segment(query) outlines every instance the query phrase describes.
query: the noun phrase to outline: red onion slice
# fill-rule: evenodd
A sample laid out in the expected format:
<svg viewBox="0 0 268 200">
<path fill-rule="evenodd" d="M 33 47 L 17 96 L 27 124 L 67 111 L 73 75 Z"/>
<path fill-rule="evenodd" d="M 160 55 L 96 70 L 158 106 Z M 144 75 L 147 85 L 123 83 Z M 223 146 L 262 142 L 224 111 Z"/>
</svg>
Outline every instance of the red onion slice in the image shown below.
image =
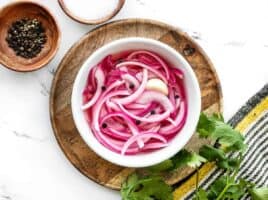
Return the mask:
<svg viewBox="0 0 268 200">
<path fill-rule="evenodd" d="M 130 117 L 143 122 L 153 123 L 155 122 L 159 122 L 163 120 L 168 118 L 170 114 L 170 111 L 167 111 L 162 114 L 158 114 L 152 115 L 149 117 L 141 117 L 134 114 L 125 109 L 122 104 L 118 103 L 119 106 L 122 111 L 123 112 L 127 115 L 130 116 Z"/>
<path fill-rule="evenodd" d="M 126 107 L 127 109 L 131 109 L 138 110 L 145 109 L 150 105 L 146 105 L 137 103 L 130 103 L 132 104 L 127 104 Z"/>
<path fill-rule="evenodd" d="M 101 88 L 104 84 L 105 78 L 103 71 L 99 68 L 97 68 L 95 74 L 95 78 L 97 82 L 97 88 L 94 95 L 89 102 L 88 102 L 82 106 L 83 111 L 84 110 L 90 108 L 98 99 L 101 93 Z"/>
<path fill-rule="evenodd" d="M 136 77 L 133 76 L 128 74 L 124 74 L 120 76 L 123 77 L 121 78 L 130 84 L 128 86 L 129 88 L 132 83 L 133 85 L 135 90 L 136 89 L 138 88 L 140 84 Z"/>
<path fill-rule="evenodd" d="M 147 69 L 144 69 L 143 72 L 143 79 L 140 85 L 140 86 L 135 92 L 128 96 L 123 98 L 117 99 L 117 102 L 124 105 L 124 104 L 128 104 L 133 102 L 134 101 L 144 92 L 145 88 L 148 78 L 148 73 Z"/>
<path fill-rule="evenodd" d="M 107 135 L 116 139 L 124 140 L 124 141 L 128 139 L 131 135 L 129 134 L 127 134 L 121 131 L 111 128 L 108 128 L 100 130 Z"/>
<path fill-rule="evenodd" d="M 141 103 L 146 104 L 150 103 L 154 101 L 159 103 L 163 106 L 166 111 L 164 113 L 160 114 L 155 114 L 148 117 L 141 117 L 134 114 L 125 109 L 123 105 L 116 99 L 115 98 L 114 102 L 117 103 L 121 110 L 129 116 L 131 116 L 130 117 L 143 122 L 151 122 L 149 123 L 157 122 L 161 121 L 169 117 L 170 113 L 174 110 L 174 107 L 167 97 L 161 93 L 154 91 L 146 91 L 140 96 L 139 101 Z"/>
<path fill-rule="evenodd" d="M 121 153 L 123 156 L 131 144 L 135 143 L 138 139 L 144 139 L 151 138 L 149 139 L 153 138 L 161 141 L 164 143 L 167 143 L 167 140 L 162 136 L 158 134 L 154 133 L 149 133 L 145 134 L 141 134 L 133 136 L 125 143 L 122 149 Z"/>
<path fill-rule="evenodd" d="M 167 65 L 159 56 L 148 51 L 144 51 L 144 50 L 142 51 L 136 51 L 129 55 L 128 58 L 129 59 L 130 59 L 134 56 L 140 54 L 146 54 L 152 57 L 159 62 L 162 67 L 164 68 L 166 75 L 166 76 L 168 80 L 170 76 L 169 75 L 169 70 Z"/>
<path fill-rule="evenodd" d="M 143 104 L 147 104 L 151 102 L 157 102 L 162 105 L 165 109 L 171 112 L 174 110 L 174 106 L 167 97 L 163 94 L 156 91 L 145 91 L 140 97 L 137 102 Z"/>
<path fill-rule="evenodd" d="M 156 143 L 152 143 L 146 144 L 142 150 L 150 150 L 159 149 L 165 147 L 169 146 L 168 145 L 168 143 L 154 142 Z M 127 152 L 129 150 L 128 148 Z"/>
<path fill-rule="evenodd" d="M 168 133 L 173 129 L 177 127 L 181 124 L 185 122 L 187 112 L 186 107 L 186 103 L 183 101 L 182 100 L 179 112 L 176 117 L 175 119 L 170 125 L 162 127 L 159 131 L 161 134 L 166 134 Z"/>
<path fill-rule="evenodd" d="M 165 82 L 167 84 L 168 82 L 166 77 L 160 72 L 153 68 L 148 65 L 138 62 L 134 61 L 125 61 L 127 62 L 123 62 L 115 66 L 118 68 L 127 66 L 131 65 L 129 66 L 138 66 L 146 69 L 152 72 Z"/>
<path fill-rule="evenodd" d="M 93 127 L 92 127 L 95 131 L 99 132 L 100 130 L 99 121 L 99 117 L 102 106 L 106 101 L 112 97 L 119 96 L 124 96 L 129 95 L 129 92 L 124 90 L 120 90 L 118 91 L 112 92 L 108 94 L 105 97 L 105 94 L 101 95 L 97 102 L 96 103 L 93 107 L 92 109 L 94 114 L 93 116 L 93 120 L 92 121 Z"/>
<path fill-rule="evenodd" d="M 114 113 L 107 114 L 101 121 L 101 124 L 107 120 L 108 119 L 112 117 L 120 117 L 124 119 L 127 124 L 133 135 L 138 135 L 139 133 L 137 126 L 136 126 L 130 118 L 123 113 L 118 112 L 114 112 Z M 140 148 L 142 148 L 144 145 L 143 141 L 141 140 L 139 140 L 137 141 Z"/>
</svg>

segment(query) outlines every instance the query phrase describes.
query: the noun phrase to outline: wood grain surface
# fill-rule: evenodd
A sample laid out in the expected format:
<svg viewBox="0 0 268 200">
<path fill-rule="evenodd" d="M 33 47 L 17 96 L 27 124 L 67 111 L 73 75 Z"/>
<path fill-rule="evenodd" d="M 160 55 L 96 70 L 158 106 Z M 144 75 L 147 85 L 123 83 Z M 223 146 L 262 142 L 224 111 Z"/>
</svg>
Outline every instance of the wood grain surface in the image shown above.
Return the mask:
<svg viewBox="0 0 268 200">
<path fill-rule="evenodd" d="M 96 155 L 83 141 L 76 128 L 72 117 L 71 108 L 71 94 L 74 80 L 80 68 L 84 62 L 94 51 L 107 43 L 117 39 L 136 36 L 150 38 L 158 40 L 169 45 L 182 54 L 194 70 L 200 85 L 202 96 L 202 110 L 208 113 L 217 112 L 221 112 L 222 106 L 222 96 L 220 83 L 214 68 L 212 64 L 202 49 L 185 33 L 178 29 L 157 21 L 138 19 L 130 19 L 113 22 L 104 25 L 93 30 L 80 39 L 68 52 L 63 59 L 59 66 L 55 76 L 51 92 L 50 109 L 51 120 L 55 135 L 58 142 L 64 153 L 71 163 L 82 173 L 94 181 L 100 184 L 113 189 L 120 189 L 121 183 L 134 169 L 125 168 L 112 164 Z M 170 173 L 164 174 L 165 180 L 170 184 L 175 184 L 189 176 L 193 171 L 189 168 L 184 168 Z M 197 150 L 203 143 L 210 143 L 206 140 L 200 140 L 194 135 L 187 145 L 187 149 Z"/>
</svg>

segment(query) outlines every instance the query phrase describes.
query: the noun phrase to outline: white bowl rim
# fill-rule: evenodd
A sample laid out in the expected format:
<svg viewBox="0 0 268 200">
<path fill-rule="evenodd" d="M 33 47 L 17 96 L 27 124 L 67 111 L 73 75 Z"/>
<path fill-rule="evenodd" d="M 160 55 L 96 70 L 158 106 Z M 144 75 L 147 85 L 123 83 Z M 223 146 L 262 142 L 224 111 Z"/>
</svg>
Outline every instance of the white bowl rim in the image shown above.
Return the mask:
<svg viewBox="0 0 268 200">
<path fill-rule="evenodd" d="M 159 41 L 153 39 L 137 37 L 126 37 L 128 38 L 119 39 L 106 44 L 98 49 L 89 56 L 80 69 L 76 77 L 73 87 L 71 99 L 71 103 L 73 118 L 78 131 L 83 139 L 89 147 L 97 154 L 101 157 L 108 161 L 121 166 L 137 168 L 142 167 L 146 167 L 154 165 L 159 163 L 171 157 L 183 148 L 190 139 L 195 132 L 195 130 L 199 117 L 201 110 L 201 95 L 199 85 L 197 79 L 194 72 L 191 67 L 182 55 L 178 53 L 175 49 Z M 95 59 L 100 55 L 104 55 L 98 62 L 106 56 L 104 52 L 117 46 L 126 44 L 127 43 L 140 43 L 157 46 L 167 51 L 178 59 L 182 63 L 184 68 L 190 76 L 192 82 L 193 90 L 196 94 L 195 103 L 195 110 L 196 114 L 193 115 L 191 119 L 191 126 L 189 126 L 189 120 L 188 116 L 185 124 L 182 130 L 172 140 L 168 146 L 156 151 L 151 152 L 143 154 L 131 155 L 123 155 L 114 152 L 103 146 L 95 137 L 92 133 L 91 129 L 86 122 L 83 113 L 81 109 L 81 103 L 78 102 L 78 95 L 82 95 L 78 90 L 79 84 L 81 84 L 81 80 L 84 73 L 86 73 L 86 78 L 89 71 L 94 64 L 88 65 Z M 178 139 L 182 132 L 187 132 L 187 134 L 179 140 Z M 88 127 L 86 132 L 85 125 Z M 81 113 L 82 115 L 84 119 L 81 119 Z M 180 142 L 178 146 L 176 142 Z M 186 86 L 185 90 L 188 92 Z M 185 128 L 187 124 L 187 131 Z M 129 50 L 127 47 L 125 50 Z M 154 52 L 158 53 L 157 51 Z"/>
</svg>

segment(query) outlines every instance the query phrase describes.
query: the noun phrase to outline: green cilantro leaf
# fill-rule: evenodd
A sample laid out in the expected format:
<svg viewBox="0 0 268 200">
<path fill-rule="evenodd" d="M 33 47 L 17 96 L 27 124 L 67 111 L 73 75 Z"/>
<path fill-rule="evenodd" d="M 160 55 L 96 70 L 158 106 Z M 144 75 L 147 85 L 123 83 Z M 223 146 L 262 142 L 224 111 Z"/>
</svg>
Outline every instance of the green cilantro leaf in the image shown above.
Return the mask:
<svg viewBox="0 0 268 200">
<path fill-rule="evenodd" d="M 154 173 L 168 171 L 174 170 L 180 168 L 184 166 L 188 166 L 193 168 L 197 168 L 203 163 L 207 161 L 204 157 L 201 156 L 194 152 L 190 152 L 184 149 L 183 149 L 170 159 L 169 159 L 158 164 L 147 168 L 149 171 Z"/>
<path fill-rule="evenodd" d="M 130 175 L 127 180 L 123 183 L 121 191 L 121 195 L 123 199 L 124 200 L 156 200 L 154 199 L 161 200 L 171 200 L 173 199 L 172 192 L 172 188 L 163 181 L 161 177 L 154 176 L 148 177 L 140 177 L 136 174 L 135 173 L 131 175 Z"/>
<path fill-rule="evenodd" d="M 243 195 L 245 194 L 246 190 L 246 189 L 243 184 L 242 184 L 239 182 L 236 184 L 231 185 L 223 196 L 225 199 L 240 200 Z"/>
<path fill-rule="evenodd" d="M 195 200 L 208 200 L 207 194 L 205 190 L 201 189 L 198 189 L 196 193 L 196 196 L 192 199 Z"/>
<path fill-rule="evenodd" d="M 245 150 L 246 146 L 244 143 L 244 138 L 239 132 L 235 130 L 229 125 L 225 123 L 224 122 L 222 116 L 218 115 L 208 116 L 203 113 L 201 113 L 198 124 L 197 128 L 197 132 L 198 132 L 200 137 L 206 138 L 209 137 L 214 140 L 219 142 L 222 146 L 227 152 L 232 151 L 236 151 L 241 150 L 241 151 Z"/>
<path fill-rule="evenodd" d="M 187 163 L 188 166 L 193 168 L 197 168 L 203 163 L 207 161 L 205 158 L 201 156 L 196 153 L 193 152 L 191 157 Z"/>
<path fill-rule="evenodd" d="M 121 189 L 121 193 L 122 197 L 126 197 L 129 196 L 129 195 L 131 192 L 133 188 L 136 184 L 137 183 L 139 178 L 138 178 L 137 174 L 134 173 L 130 175 L 122 185 Z"/>
<path fill-rule="evenodd" d="M 206 162 L 206 159 L 194 152 L 190 152 L 184 149 L 183 149 L 174 156 L 171 159 L 173 163 L 175 169 L 179 168 L 186 165 L 192 167 L 192 168 L 196 168 L 200 166 L 203 162 Z"/>
<path fill-rule="evenodd" d="M 227 177 L 225 176 L 223 176 L 221 177 L 214 182 L 210 187 L 208 191 L 208 199 L 216 199 L 220 194 L 226 186 L 227 184 Z"/>
<path fill-rule="evenodd" d="M 263 187 L 261 188 L 253 188 L 249 190 L 249 192 L 252 198 L 252 200 L 267 200 L 268 198 L 268 187 Z"/>
<path fill-rule="evenodd" d="M 173 168 L 174 166 L 173 162 L 171 162 L 173 161 L 169 159 L 167 160 L 166 160 L 158 164 L 147 168 L 149 171 L 155 173 L 160 172 L 167 171 Z"/>
<path fill-rule="evenodd" d="M 226 176 L 222 176 L 213 183 L 210 187 L 208 191 L 208 200 L 223 199 L 221 200 L 226 199 L 239 200 L 246 193 L 248 186 L 248 182 L 247 182 L 242 179 L 241 179 L 237 181 L 232 177 Z"/>
<path fill-rule="evenodd" d="M 214 161 L 218 167 L 222 168 L 223 169 L 234 169 L 238 167 L 240 163 L 240 160 L 237 158 L 228 158 L 223 150 L 215 148 L 215 147 L 209 145 L 205 145 L 200 148 L 199 153 L 200 155 L 209 161 Z"/>
<path fill-rule="evenodd" d="M 224 151 L 220 149 L 218 149 L 212 146 L 208 145 L 205 145 L 201 147 L 199 151 L 199 154 L 204 157 L 209 161 L 215 161 L 226 160 L 226 157 Z"/>
<path fill-rule="evenodd" d="M 199 121 L 197 127 L 197 131 L 199 132 L 199 136 L 202 137 L 209 137 L 211 134 L 215 129 L 215 121 L 223 122 L 223 117 L 219 115 L 214 114 L 210 117 L 203 113 L 201 113 L 199 119 Z"/>
</svg>

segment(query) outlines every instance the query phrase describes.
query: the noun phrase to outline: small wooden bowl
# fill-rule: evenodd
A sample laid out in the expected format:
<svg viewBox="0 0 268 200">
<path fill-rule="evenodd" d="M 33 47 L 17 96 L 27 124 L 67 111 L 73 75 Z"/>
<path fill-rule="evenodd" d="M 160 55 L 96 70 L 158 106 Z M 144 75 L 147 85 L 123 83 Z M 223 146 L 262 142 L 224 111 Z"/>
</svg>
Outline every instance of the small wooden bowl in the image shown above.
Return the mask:
<svg viewBox="0 0 268 200">
<path fill-rule="evenodd" d="M 58 49 L 60 40 L 60 32 L 59 28 L 55 19 L 48 9 L 41 5 L 35 2 L 29 1 L 19 1 L 9 4 L 0 10 L 0 63 L 10 69 L 15 71 L 24 72 L 33 71 L 39 69 L 48 63 L 55 55 Z M 47 37 L 47 41 L 41 51 L 36 57 L 29 59 L 24 58 L 16 55 L 13 49 L 11 49 L 6 41 L 8 30 L 13 22 L 23 18 L 35 18 L 39 20 L 44 28 Z"/>
<path fill-rule="evenodd" d="M 112 12 L 107 14 L 106 16 L 99 19 L 97 19 L 87 20 L 79 17 L 73 14 L 67 7 L 64 2 L 64 0 L 58 0 L 59 3 L 63 11 L 71 18 L 76 21 L 80 23 L 92 25 L 100 24 L 105 22 L 109 20 L 115 16 L 121 9 L 123 6 L 125 2 L 125 0 L 118 0 L 118 2 L 117 6 Z"/>
</svg>

